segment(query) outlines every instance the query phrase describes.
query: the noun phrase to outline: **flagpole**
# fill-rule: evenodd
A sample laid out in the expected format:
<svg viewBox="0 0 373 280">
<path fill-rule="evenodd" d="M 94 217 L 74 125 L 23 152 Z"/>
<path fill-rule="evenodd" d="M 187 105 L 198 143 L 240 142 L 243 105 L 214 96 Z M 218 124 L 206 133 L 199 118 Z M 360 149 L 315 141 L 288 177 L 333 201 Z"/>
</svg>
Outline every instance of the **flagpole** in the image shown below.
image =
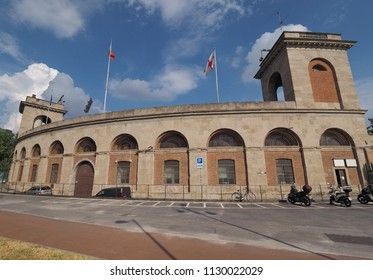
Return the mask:
<svg viewBox="0 0 373 280">
<path fill-rule="evenodd" d="M 214 49 L 215 63 L 215 70 L 216 86 L 216 90 L 217 102 L 220 103 L 219 96 L 218 80 L 218 69 L 217 62 L 216 49 Z"/>
<path fill-rule="evenodd" d="M 112 41 L 111 39 L 110 46 L 110 47 L 108 55 L 108 65 L 107 70 L 106 85 L 105 89 L 104 104 L 104 114 L 106 111 L 106 104 L 108 89 L 108 83 L 110 67 L 110 62 L 111 58 L 110 56 L 112 49 Z"/>
</svg>

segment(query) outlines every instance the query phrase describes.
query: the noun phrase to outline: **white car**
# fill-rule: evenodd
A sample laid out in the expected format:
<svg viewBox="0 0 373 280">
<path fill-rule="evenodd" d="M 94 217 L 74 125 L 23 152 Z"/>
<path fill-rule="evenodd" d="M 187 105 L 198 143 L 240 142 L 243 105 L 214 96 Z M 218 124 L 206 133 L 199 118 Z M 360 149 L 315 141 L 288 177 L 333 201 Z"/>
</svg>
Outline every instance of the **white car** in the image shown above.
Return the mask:
<svg viewBox="0 0 373 280">
<path fill-rule="evenodd" d="M 52 195 L 52 189 L 50 187 L 46 186 L 34 186 L 29 189 L 30 190 L 25 191 L 26 194 L 41 195 Z"/>
</svg>

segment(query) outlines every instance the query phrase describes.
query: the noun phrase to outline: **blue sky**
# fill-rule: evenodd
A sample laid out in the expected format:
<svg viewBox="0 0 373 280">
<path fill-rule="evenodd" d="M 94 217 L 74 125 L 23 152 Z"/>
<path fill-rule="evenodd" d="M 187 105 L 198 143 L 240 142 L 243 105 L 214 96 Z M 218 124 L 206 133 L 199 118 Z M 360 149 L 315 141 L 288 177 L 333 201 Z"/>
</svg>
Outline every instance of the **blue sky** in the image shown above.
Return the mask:
<svg viewBox="0 0 373 280">
<path fill-rule="evenodd" d="M 359 41 L 348 53 L 356 88 L 363 108 L 368 110 L 367 117 L 373 118 L 373 72 L 371 47 L 373 43 L 373 36 L 369 30 L 373 24 L 371 13 L 373 9 L 373 1 L 367 0 L 267 0 L 91 0 L 87 1 L 59 0 L 0 0 L 0 114 L 0 127 L 17 131 L 21 115 L 18 111 L 19 102 L 33 94 L 48 100 L 52 97 L 55 102 L 63 95 L 68 118 L 85 115 L 83 109 L 91 96 L 94 101 L 89 114 L 103 112 L 109 46 L 112 39 L 112 49 L 116 57 L 111 64 L 106 112 L 139 108 L 217 102 L 214 72 L 204 77 L 203 70 L 211 51 L 216 47 L 218 69 L 220 102 L 262 101 L 260 81 L 252 79 L 259 66 L 260 50 L 270 48 L 283 30 L 326 32 L 342 34 L 342 39 Z"/>
</svg>

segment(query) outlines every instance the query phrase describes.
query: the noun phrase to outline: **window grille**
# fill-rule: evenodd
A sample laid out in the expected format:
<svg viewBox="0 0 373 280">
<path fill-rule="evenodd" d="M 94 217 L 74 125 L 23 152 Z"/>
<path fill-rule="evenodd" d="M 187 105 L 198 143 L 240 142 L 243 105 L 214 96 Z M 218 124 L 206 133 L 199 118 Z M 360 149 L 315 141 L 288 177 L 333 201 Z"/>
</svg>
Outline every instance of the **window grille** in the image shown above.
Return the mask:
<svg viewBox="0 0 373 280">
<path fill-rule="evenodd" d="M 223 159 L 225 160 L 219 160 L 218 163 L 218 172 L 219 184 L 236 184 L 235 167 L 235 161 L 233 160 L 229 160 Z"/>
</svg>

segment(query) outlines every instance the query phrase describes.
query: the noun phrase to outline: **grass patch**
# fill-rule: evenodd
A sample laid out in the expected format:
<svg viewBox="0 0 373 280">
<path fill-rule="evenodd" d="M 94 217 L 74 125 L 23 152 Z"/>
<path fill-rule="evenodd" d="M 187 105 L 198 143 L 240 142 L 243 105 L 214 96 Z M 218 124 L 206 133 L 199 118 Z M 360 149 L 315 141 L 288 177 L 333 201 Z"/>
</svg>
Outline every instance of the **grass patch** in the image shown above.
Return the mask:
<svg viewBox="0 0 373 280">
<path fill-rule="evenodd" d="M 29 243 L 0 237 L 0 259 L 3 260 L 94 260 L 98 258 L 92 257 L 61 250 L 51 248 Z"/>
</svg>

